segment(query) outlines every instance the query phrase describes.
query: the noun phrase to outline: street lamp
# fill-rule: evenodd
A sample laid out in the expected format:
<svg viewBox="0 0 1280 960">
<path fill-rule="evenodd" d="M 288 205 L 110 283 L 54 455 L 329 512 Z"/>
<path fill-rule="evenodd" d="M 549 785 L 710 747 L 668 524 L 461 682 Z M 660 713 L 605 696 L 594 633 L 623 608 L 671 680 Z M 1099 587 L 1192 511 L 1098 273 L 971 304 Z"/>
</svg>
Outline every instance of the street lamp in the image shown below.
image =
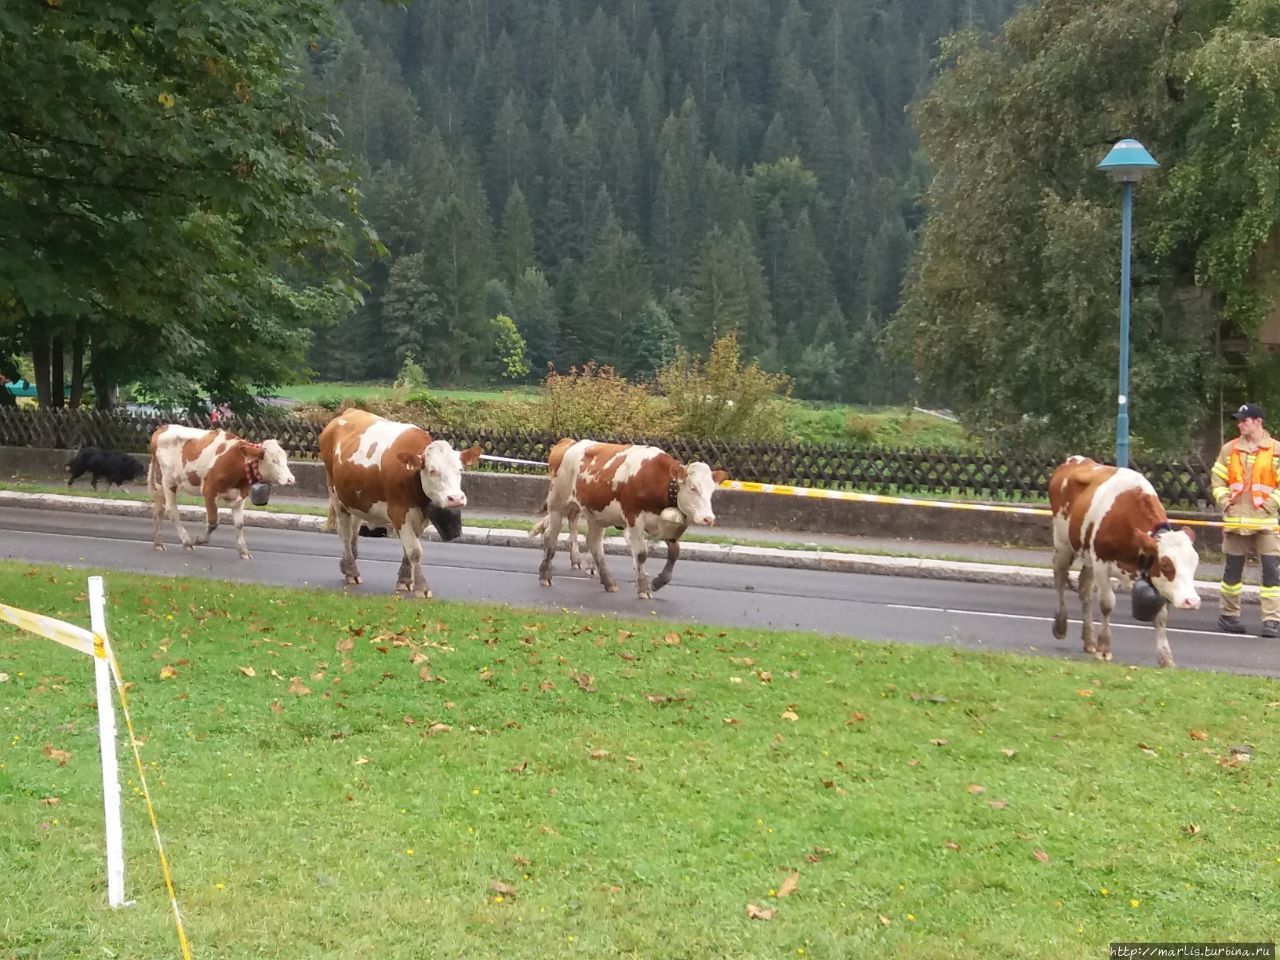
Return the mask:
<svg viewBox="0 0 1280 960">
<path fill-rule="evenodd" d="M 1129 339 L 1130 255 L 1133 184 L 1147 172 L 1160 166 L 1139 141 L 1131 138 L 1117 141 L 1097 168 L 1107 173 L 1123 187 L 1120 309 L 1120 347 L 1116 458 L 1116 466 L 1128 467 L 1129 440 L 1128 393 L 1129 369 Z"/>
</svg>

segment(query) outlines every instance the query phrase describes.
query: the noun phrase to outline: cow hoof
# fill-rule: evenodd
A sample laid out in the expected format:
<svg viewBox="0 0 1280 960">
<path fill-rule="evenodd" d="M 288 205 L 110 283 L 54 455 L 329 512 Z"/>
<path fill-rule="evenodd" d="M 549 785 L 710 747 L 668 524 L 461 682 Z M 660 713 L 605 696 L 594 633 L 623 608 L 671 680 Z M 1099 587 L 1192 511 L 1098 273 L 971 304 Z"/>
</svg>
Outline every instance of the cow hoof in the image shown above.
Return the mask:
<svg viewBox="0 0 1280 960">
<path fill-rule="evenodd" d="M 240 558 L 243 560 L 252 560 L 252 555 L 248 552 L 240 553 Z"/>
<path fill-rule="evenodd" d="M 1060 640 L 1065 639 L 1067 632 L 1067 618 L 1064 616 L 1060 618 L 1055 617 L 1052 630 L 1052 634 L 1055 639 Z"/>
<path fill-rule="evenodd" d="M 611 593 L 618 593 L 618 586 L 615 584 L 608 584 L 604 586 L 604 591 Z"/>
<path fill-rule="evenodd" d="M 552 587 L 552 579 L 549 577 L 540 577 L 540 585 L 546 587 Z"/>
<path fill-rule="evenodd" d="M 395 590 L 397 592 L 412 592 L 412 585 L 408 582 L 401 581 L 396 583 Z"/>
<path fill-rule="evenodd" d="M 648 600 L 652 599 L 652 592 L 638 592 L 638 598 L 642 600 Z"/>
<path fill-rule="evenodd" d="M 362 583 L 362 578 L 358 576 L 348 575 L 345 578 L 345 583 L 349 585 L 358 585 Z"/>
<path fill-rule="evenodd" d="M 1158 666 L 1164 668 L 1166 667 L 1171 668 L 1177 666 L 1171 657 L 1167 657 L 1165 658 L 1158 658 Z"/>
<path fill-rule="evenodd" d="M 183 543 L 184 550 L 190 551 L 194 552 L 195 547 L 195 543 Z"/>
<path fill-rule="evenodd" d="M 1110 662 L 1113 656 L 1111 651 L 1107 650 L 1101 654 L 1101 659 Z"/>
<path fill-rule="evenodd" d="M 1093 644 L 1086 644 L 1083 648 L 1084 652 L 1089 655 L 1093 656 L 1097 654 L 1097 647 Z"/>
<path fill-rule="evenodd" d="M 158 551 L 165 551 L 166 548 L 164 544 L 160 543 L 154 543 L 152 548 Z"/>
</svg>

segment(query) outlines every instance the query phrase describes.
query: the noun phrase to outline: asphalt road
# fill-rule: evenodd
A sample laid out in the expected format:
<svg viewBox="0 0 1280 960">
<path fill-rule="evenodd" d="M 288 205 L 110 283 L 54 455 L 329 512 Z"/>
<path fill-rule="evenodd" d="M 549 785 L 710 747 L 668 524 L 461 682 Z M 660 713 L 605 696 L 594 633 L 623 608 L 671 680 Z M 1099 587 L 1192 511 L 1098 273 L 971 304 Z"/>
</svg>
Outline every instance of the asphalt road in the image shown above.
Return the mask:
<svg viewBox="0 0 1280 960">
<path fill-rule="evenodd" d="M 557 554 L 553 588 L 538 585 L 539 551 L 512 547 L 424 543 L 425 569 L 435 597 L 704 624 L 809 630 L 864 639 L 1006 651 L 1080 659 L 1079 620 L 1074 618 L 1066 641 L 1055 641 L 1050 634 L 1053 592 L 1045 588 L 880 576 L 680 560 L 671 584 L 648 602 L 636 598 L 630 558 L 611 555 L 608 562 L 621 590 L 607 595 L 595 580 L 569 573 L 566 552 Z M 177 545 L 171 523 L 162 529 L 168 550 L 153 550 L 149 519 L 0 507 L 0 557 L 159 574 L 190 576 L 379 595 L 392 593 L 400 558 L 398 541 L 361 538 L 361 587 L 344 587 L 338 568 L 338 542 L 332 534 L 248 528 L 245 535 L 254 558 L 240 561 L 229 525 L 216 531 L 213 544 L 188 552 Z M 1208 602 L 1198 613 L 1175 612 L 1169 636 L 1178 666 L 1280 677 L 1280 641 L 1228 636 L 1213 631 L 1217 605 Z M 1131 620 L 1123 593 L 1113 625 L 1113 651 L 1118 662 L 1155 666 L 1151 627 Z M 654 576 L 662 564 L 650 559 L 647 572 Z M 1078 617 L 1079 604 L 1071 595 L 1069 612 Z M 22 597 L 5 597 L 18 606 Z"/>
</svg>

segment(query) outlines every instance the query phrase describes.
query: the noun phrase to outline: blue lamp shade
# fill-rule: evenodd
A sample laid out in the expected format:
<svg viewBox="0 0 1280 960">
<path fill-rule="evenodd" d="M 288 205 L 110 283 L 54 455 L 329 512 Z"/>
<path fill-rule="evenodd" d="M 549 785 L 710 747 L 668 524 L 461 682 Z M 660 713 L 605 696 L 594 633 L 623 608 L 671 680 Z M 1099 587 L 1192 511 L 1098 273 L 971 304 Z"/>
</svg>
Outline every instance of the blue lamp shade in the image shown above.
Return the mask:
<svg viewBox="0 0 1280 960">
<path fill-rule="evenodd" d="M 1138 140 L 1126 138 L 1116 142 L 1104 159 L 1099 163 L 1097 168 L 1107 173 L 1117 182 L 1135 182 L 1148 171 L 1159 167 L 1158 163 Z"/>
</svg>

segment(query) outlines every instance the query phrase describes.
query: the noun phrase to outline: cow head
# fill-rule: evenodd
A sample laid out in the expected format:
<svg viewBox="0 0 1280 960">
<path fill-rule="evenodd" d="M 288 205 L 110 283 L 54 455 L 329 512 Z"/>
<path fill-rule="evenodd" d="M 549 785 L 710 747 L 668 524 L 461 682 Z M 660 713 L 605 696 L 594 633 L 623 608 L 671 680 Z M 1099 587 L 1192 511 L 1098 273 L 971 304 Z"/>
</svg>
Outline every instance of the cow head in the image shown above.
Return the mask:
<svg viewBox="0 0 1280 960">
<path fill-rule="evenodd" d="M 1195 575 L 1199 560 L 1194 544 L 1194 533 L 1189 529 L 1162 529 L 1153 534 L 1139 531 L 1143 553 L 1152 558 L 1149 578 L 1152 584 L 1171 607 L 1182 609 L 1200 609 L 1200 598 L 1195 588 Z"/>
<path fill-rule="evenodd" d="M 291 485 L 295 483 L 295 479 L 288 466 L 287 454 L 276 439 L 268 439 L 259 444 L 245 442 L 241 444 L 241 452 L 244 457 L 247 471 L 251 473 L 255 468 L 264 482 L 276 485 Z"/>
<path fill-rule="evenodd" d="M 719 484 L 728 478 L 728 474 L 723 470 L 712 471 L 705 462 L 695 462 L 686 466 L 675 466 L 674 478 L 678 484 L 676 502 L 676 506 L 685 516 L 690 524 L 696 526 L 712 526 L 715 522 L 715 516 L 711 504 L 713 492 Z"/>
<path fill-rule="evenodd" d="M 424 495 L 434 504 L 447 509 L 460 509 L 466 506 L 467 500 L 461 488 L 462 471 L 464 466 L 474 466 L 481 454 L 481 448 L 476 445 L 458 453 L 446 440 L 432 441 L 421 453 L 402 452 L 397 457 L 408 470 L 418 473 Z"/>
</svg>

